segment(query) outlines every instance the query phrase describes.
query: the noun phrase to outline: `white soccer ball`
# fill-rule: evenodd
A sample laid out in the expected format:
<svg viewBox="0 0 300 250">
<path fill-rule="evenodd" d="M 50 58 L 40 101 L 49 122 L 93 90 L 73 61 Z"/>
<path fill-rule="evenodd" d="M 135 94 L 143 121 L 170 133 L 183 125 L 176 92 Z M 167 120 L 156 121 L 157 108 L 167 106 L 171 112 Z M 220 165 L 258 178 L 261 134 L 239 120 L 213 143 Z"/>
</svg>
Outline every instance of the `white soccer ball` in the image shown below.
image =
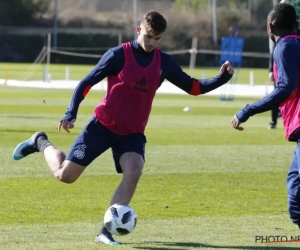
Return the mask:
<svg viewBox="0 0 300 250">
<path fill-rule="evenodd" d="M 111 206 L 107 209 L 107 210 L 104 217 L 104 224 L 107 229 L 111 234 L 121 236 L 126 235 L 132 232 L 134 229 L 136 225 L 137 221 L 137 217 L 135 211 L 130 206 L 122 204 L 115 204 Z"/>
<path fill-rule="evenodd" d="M 188 107 L 185 107 L 183 110 L 184 112 L 188 112 L 192 111 L 192 108 Z"/>
</svg>

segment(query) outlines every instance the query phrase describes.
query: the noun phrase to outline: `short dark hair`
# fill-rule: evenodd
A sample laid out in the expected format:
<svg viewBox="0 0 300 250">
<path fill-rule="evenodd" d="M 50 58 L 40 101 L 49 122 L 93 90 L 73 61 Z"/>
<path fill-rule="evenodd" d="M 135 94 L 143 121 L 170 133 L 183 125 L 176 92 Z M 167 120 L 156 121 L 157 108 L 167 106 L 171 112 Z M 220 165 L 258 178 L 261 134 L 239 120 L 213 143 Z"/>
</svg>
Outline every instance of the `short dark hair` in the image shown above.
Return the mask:
<svg viewBox="0 0 300 250">
<path fill-rule="evenodd" d="M 166 30 L 167 26 L 167 22 L 165 18 L 159 13 L 158 12 L 153 10 L 149 10 L 144 14 L 142 22 L 149 31 L 151 34 L 156 35 L 163 33 Z"/>
<path fill-rule="evenodd" d="M 268 15 L 268 23 L 270 23 L 275 26 L 278 30 L 289 31 L 293 31 L 296 29 L 297 23 L 297 17 L 295 8 L 291 5 L 286 3 L 280 3 L 276 5 L 275 5 Z"/>
</svg>

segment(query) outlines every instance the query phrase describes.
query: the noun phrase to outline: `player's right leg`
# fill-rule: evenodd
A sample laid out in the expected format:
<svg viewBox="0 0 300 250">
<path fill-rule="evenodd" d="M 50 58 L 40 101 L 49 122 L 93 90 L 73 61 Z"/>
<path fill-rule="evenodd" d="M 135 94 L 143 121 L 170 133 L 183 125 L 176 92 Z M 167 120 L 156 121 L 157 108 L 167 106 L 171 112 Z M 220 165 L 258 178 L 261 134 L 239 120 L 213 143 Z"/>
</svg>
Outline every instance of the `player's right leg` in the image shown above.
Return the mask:
<svg viewBox="0 0 300 250">
<path fill-rule="evenodd" d="M 77 180 L 77 178 L 81 175 L 85 168 L 86 167 L 76 163 L 64 159 L 66 158 L 64 153 L 51 144 L 45 132 L 38 132 L 33 134 L 30 138 L 20 143 L 14 150 L 12 156 L 14 160 L 19 160 L 24 158 L 27 156 L 36 152 L 40 152 L 44 154 L 45 159 L 50 169 L 55 177 L 59 180 L 66 183 L 72 183 Z"/>
<path fill-rule="evenodd" d="M 40 150 L 38 143 L 38 139 L 42 138 L 47 139 L 47 135 L 43 132 L 37 132 L 34 134 L 28 139 L 24 141 L 17 145 L 18 146 L 14 149 L 13 154 L 12 156 L 14 160 L 19 160 L 25 157 L 30 154 L 34 153 L 35 152 L 39 152 Z"/>
<path fill-rule="evenodd" d="M 19 144 L 15 149 L 13 153 L 13 158 L 17 160 L 21 159 L 32 153 L 37 152 L 43 153 L 47 163 L 54 176 L 59 180 L 66 183 L 72 183 L 78 179 L 88 165 L 97 157 L 109 148 L 113 142 L 110 136 L 103 136 L 103 126 L 93 117 L 76 139 L 71 148 L 67 156 L 65 156 L 64 152 L 55 147 L 48 139 L 46 134 L 43 132 L 36 133 L 27 140 Z"/>
<path fill-rule="evenodd" d="M 300 173 L 299 174 L 300 168 L 300 142 L 298 142 L 297 146 L 294 152 L 294 157 L 289 170 L 288 173 L 287 179 L 288 201 L 288 209 L 292 222 L 300 227 L 300 175 L 299 177 Z"/>
</svg>

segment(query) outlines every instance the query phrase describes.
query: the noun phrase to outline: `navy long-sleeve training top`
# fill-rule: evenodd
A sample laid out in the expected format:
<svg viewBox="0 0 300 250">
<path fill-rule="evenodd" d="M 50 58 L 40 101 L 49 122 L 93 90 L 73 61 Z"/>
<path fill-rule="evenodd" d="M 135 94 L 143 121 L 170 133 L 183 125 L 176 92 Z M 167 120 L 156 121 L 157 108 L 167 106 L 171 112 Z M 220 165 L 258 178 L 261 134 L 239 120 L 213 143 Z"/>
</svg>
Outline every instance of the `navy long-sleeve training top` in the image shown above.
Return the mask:
<svg viewBox="0 0 300 250">
<path fill-rule="evenodd" d="M 278 80 L 277 80 L 275 89 L 268 95 L 255 103 L 246 105 L 241 111 L 236 114 L 237 118 L 242 122 L 247 121 L 249 117 L 262 112 L 268 111 L 278 106 L 290 97 L 291 95 L 296 89 L 298 79 L 298 75 L 300 63 L 300 56 L 299 51 L 300 43 L 297 38 L 293 38 L 285 39 L 285 42 L 283 42 L 284 37 L 291 35 L 297 35 L 294 33 L 286 34 L 278 39 L 276 46 L 273 53 L 273 59 L 277 69 Z"/>
<path fill-rule="evenodd" d="M 121 45 L 108 50 L 99 61 L 92 71 L 83 79 L 81 81 L 75 89 L 66 114 L 62 119 L 70 121 L 76 118 L 79 105 L 91 88 L 93 86 L 101 81 L 109 75 L 118 75 L 123 68 L 125 61 L 124 53 Z M 161 75 L 160 84 L 166 79 L 187 93 L 193 95 L 204 94 L 215 89 L 229 81 L 232 76 L 226 71 L 213 78 L 196 80 L 184 72 L 183 72 L 181 68 L 170 55 L 162 51 L 161 52 Z M 153 59 L 154 51 L 150 52 L 146 52 L 138 45 L 137 41 L 132 41 L 131 44 L 135 59 L 141 67 L 147 67 Z"/>
</svg>

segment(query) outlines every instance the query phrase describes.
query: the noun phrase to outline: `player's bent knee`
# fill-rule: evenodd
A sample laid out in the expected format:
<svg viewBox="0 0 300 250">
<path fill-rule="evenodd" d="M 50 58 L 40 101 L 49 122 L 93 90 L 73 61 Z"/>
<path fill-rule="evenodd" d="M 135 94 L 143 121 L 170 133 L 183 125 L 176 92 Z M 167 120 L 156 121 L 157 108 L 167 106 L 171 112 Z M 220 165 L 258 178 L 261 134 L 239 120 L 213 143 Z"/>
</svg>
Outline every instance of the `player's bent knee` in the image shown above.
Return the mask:
<svg viewBox="0 0 300 250">
<path fill-rule="evenodd" d="M 126 180 L 136 182 L 138 181 L 142 174 L 143 164 L 144 166 L 144 160 L 142 156 L 141 155 L 134 152 L 127 152 L 122 155 L 120 159 L 120 164 L 122 168 L 123 174 L 123 178 Z"/>
<path fill-rule="evenodd" d="M 132 181 L 138 181 L 140 178 L 142 174 L 142 168 L 141 166 L 137 166 L 135 167 L 131 167 L 127 168 L 125 174 L 124 172 L 124 176 L 126 179 L 130 179 Z"/>
<path fill-rule="evenodd" d="M 55 174 L 56 178 L 60 181 L 69 184 L 74 183 L 79 177 L 85 169 L 85 167 L 69 161 L 65 161 L 62 165 L 62 166 Z"/>
<path fill-rule="evenodd" d="M 61 175 L 57 175 L 56 178 L 61 182 L 68 184 L 74 183 L 74 182 L 78 179 L 73 177 Z"/>
</svg>

